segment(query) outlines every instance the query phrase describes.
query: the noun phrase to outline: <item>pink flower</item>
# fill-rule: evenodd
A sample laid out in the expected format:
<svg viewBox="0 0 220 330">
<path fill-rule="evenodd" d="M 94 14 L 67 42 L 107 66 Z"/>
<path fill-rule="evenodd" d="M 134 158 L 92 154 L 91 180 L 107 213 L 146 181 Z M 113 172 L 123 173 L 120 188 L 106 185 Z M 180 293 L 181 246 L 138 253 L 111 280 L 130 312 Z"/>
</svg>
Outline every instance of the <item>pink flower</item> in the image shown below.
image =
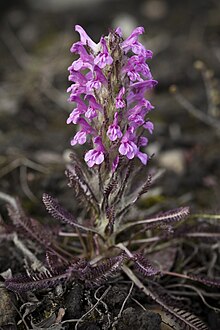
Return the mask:
<svg viewBox="0 0 220 330">
<path fill-rule="evenodd" d="M 86 141 L 87 136 L 87 132 L 83 130 L 78 132 L 77 132 L 73 139 L 71 141 L 71 145 L 73 146 L 77 144 L 83 145 Z"/>
<path fill-rule="evenodd" d="M 81 42 L 75 42 L 71 48 L 71 52 L 76 53 L 81 56 L 78 58 L 80 59 L 75 60 L 72 64 L 68 69 L 69 71 L 72 70 L 79 71 L 79 70 L 88 68 L 88 69 L 92 70 L 93 65 L 94 61 L 93 56 L 88 54 Z"/>
<path fill-rule="evenodd" d="M 112 125 L 109 126 L 107 133 L 107 135 L 111 141 L 114 141 L 121 138 L 123 134 L 122 133 L 120 128 L 118 124 L 118 113 L 116 112 L 114 116 L 114 120 Z"/>
<path fill-rule="evenodd" d="M 96 165 L 100 165 L 104 160 L 104 153 L 102 151 L 94 149 L 90 150 L 86 153 L 84 158 L 87 163 L 89 167 L 93 167 L 96 163 Z"/>
<path fill-rule="evenodd" d="M 99 45 L 94 42 L 87 34 L 83 28 L 79 25 L 75 25 L 75 31 L 76 31 L 80 34 L 80 38 L 82 45 L 87 45 L 95 52 L 97 52 L 99 48 Z"/>
<path fill-rule="evenodd" d="M 122 142 L 119 148 L 119 152 L 122 156 L 123 155 L 127 156 L 128 159 L 133 159 L 136 155 L 138 149 L 135 143 L 131 141 L 122 141 Z"/>
<path fill-rule="evenodd" d="M 131 126 L 136 128 L 140 126 L 145 122 L 142 115 L 140 113 L 138 114 L 133 114 L 128 117 L 128 119 L 130 122 L 130 124 Z"/>
<path fill-rule="evenodd" d="M 138 146 L 146 146 L 148 143 L 148 139 L 146 137 L 142 136 L 141 136 L 138 141 Z"/>
<path fill-rule="evenodd" d="M 146 165 L 148 160 L 148 155 L 144 153 L 140 152 L 139 148 L 137 153 L 136 156 L 137 157 L 138 157 L 144 165 Z M 145 146 L 148 144 L 148 139 L 145 137 L 143 136 L 139 138 L 138 143 L 138 147 Z"/>
<path fill-rule="evenodd" d="M 77 103 L 77 107 L 71 112 L 67 120 L 67 124 L 73 123 L 76 124 L 81 116 L 81 115 L 85 113 L 87 108 L 85 104 L 78 96 L 75 95 L 71 97 L 71 101 Z"/>
<path fill-rule="evenodd" d="M 107 83 L 107 81 L 105 75 L 103 74 L 101 69 L 97 66 L 94 67 L 93 76 L 94 74 L 93 78 L 86 83 L 87 93 L 88 94 L 93 92 L 93 89 L 100 89 L 104 83 L 105 86 Z"/>
<path fill-rule="evenodd" d="M 153 133 L 154 125 L 151 121 L 148 121 L 142 126 L 150 132 L 151 135 Z"/>
<path fill-rule="evenodd" d="M 142 163 L 142 164 L 146 165 L 148 160 L 148 158 L 147 154 L 143 153 L 138 150 L 138 153 L 137 151 L 136 155 L 140 160 Z"/>
<path fill-rule="evenodd" d="M 139 35 L 143 34 L 144 32 L 144 28 L 142 27 L 138 27 L 134 29 L 134 30 L 131 34 L 126 40 L 122 42 L 121 47 L 126 53 L 127 53 L 131 48 L 133 52 L 133 49 L 138 44 L 138 39 Z"/>
<path fill-rule="evenodd" d="M 139 34 L 140 35 L 144 33 L 144 28 L 142 27 L 138 27 L 134 29 L 134 30 L 131 34 L 126 40 L 122 42 L 121 47 L 125 52 L 126 54 L 130 49 L 135 54 L 141 55 L 145 57 L 146 59 L 150 57 L 152 57 L 152 52 L 148 50 L 144 49 L 146 48 L 138 41 Z"/>
<path fill-rule="evenodd" d="M 82 129 L 78 132 L 76 134 L 72 140 L 71 139 L 71 144 L 72 146 L 78 144 L 82 145 L 83 144 L 86 142 L 87 136 L 88 135 L 95 135 L 96 132 L 95 129 L 90 126 L 84 118 L 79 118 L 77 123 L 81 126 Z"/>
<path fill-rule="evenodd" d="M 86 153 L 84 158 L 87 163 L 89 167 L 93 167 L 96 163 L 96 165 L 100 165 L 104 160 L 104 150 L 105 150 L 100 137 L 99 136 L 95 138 L 94 138 L 93 142 L 98 145 L 97 146 L 97 147 L 93 149 L 90 150 Z"/>
<path fill-rule="evenodd" d="M 92 119 L 96 117 L 97 117 L 97 110 L 100 111 L 102 110 L 102 108 L 100 104 L 98 104 L 94 96 L 92 95 L 86 95 L 85 99 L 89 101 L 89 105 L 86 112 L 85 113 L 85 117 L 89 118 L 87 119 Z"/>
<path fill-rule="evenodd" d="M 138 150 L 137 146 L 133 141 L 134 137 L 133 130 L 132 128 L 129 128 L 123 137 L 121 141 L 121 143 L 119 148 L 119 152 L 122 156 L 123 155 L 127 156 L 128 159 L 132 159 L 135 157 Z"/>
<path fill-rule="evenodd" d="M 146 58 L 144 56 L 134 55 L 128 61 L 123 70 L 128 76 L 132 82 L 138 81 L 142 81 L 147 78 L 148 79 L 152 79 L 152 76 L 149 67 L 145 62 Z"/>
<path fill-rule="evenodd" d="M 135 90 L 135 93 L 141 93 L 141 92 L 143 93 L 148 90 L 156 86 L 157 85 L 157 81 L 150 79 L 148 80 L 147 80 L 139 82 L 133 83 L 130 85 L 131 89 Z"/>
<path fill-rule="evenodd" d="M 106 42 L 103 36 L 100 41 L 103 49 L 103 51 L 99 53 L 97 57 L 95 58 L 94 63 L 94 64 L 99 66 L 102 70 L 106 65 L 111 65 L 113 63 L 113 59 L 110 55 L 107 48 Z"/>
<path fill-rule="evenodd" d="M 130 104 L 134 102 L 140 102 L 144 97 L 146 91 L 156 86 L 157 82 L 157 81 L 151 79 L 149 80 L 145 80 L 133 83 L 130 84 L 130 91 L 127 97 L 128 104 Z"/>
</svg>

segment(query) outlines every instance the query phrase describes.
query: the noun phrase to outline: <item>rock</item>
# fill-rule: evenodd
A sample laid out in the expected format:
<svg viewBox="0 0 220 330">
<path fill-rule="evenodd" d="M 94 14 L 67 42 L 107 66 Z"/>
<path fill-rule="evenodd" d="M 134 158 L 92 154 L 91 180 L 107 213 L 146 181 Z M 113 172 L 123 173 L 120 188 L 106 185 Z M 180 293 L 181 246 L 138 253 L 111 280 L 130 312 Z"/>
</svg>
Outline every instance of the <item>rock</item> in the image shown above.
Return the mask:
<svg viewBox="0 0 220 330">
<path fill-rule="evenodd" d="M 166 169 L 174 171 L 175 173 L 180 175 L 183 174 L 185 167 L 185 160 L 183 151 L 178 149 L 172 149 L 174 150 L 170 150 L 162 152 L 161 152 L 158 158 L 159 164 L 161 167 Z"/>
</svg>

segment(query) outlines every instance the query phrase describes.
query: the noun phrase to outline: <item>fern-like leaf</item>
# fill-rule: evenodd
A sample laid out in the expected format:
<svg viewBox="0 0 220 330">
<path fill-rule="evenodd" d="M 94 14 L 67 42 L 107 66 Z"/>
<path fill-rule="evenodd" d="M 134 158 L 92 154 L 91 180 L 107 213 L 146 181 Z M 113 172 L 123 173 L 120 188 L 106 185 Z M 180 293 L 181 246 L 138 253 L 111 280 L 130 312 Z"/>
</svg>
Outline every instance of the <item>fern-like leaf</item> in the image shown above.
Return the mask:
<svg viewBox="0 0 220 330">
<path fill-rule="evenodd" d="M 104 189 L 104 195 L 105 199 L 108 199 L 110 195 L 111 194 L 116 191 L 117 187 L 118 187 L 118 183 L 116 179 L 112 179 L 112 181 L 111 179 L 109 183 Z"/>
<path fill-rule="evenodd" d="M 65 281 L 67 281 L 70 276 L 70 273 L 65 272 L 62 274 L 53 275 L 49 272 L 45 272 L 47 273 L 42 273 L 31 275 L 19 275 L 5 281 L 5 286 L 10 290 L 16 291 L 17 292 L 21 292 L 37 290 L 53 287 Z"/>
<path fill-rule="evenodd" d="M 153 218 L 146 219 L 146 223 L 149 224 L 157 224 L 158 226 L 162 224 L 163 225 L 165 225 L 181 221 L 182 220 L 189 215 L 189 207 L 181 207 L 176 209 L 158 213 L 157 215 L 153 216 Z"/>
<path fill-rule="evenodd" d="M 193 314 L 189 312 L 182 309 L 176 308 L 167 308 L 167 305 L 165 309 L 165 310 L 170 314 L 181 327 L 181 329 L 194 330 L 209 330 L 206 324 L 196 316 Z"/>
<path fill-rule="evenodd" d="M 47 252 L 46 250 L 46 264 L 51 273 L 55 274 L 65 270 L 69 265 L 69 263 L 68 262 L 63 260 L 53 251 L 48 250 Z"/>
<path fill-rule="evenodd" d="M 220 279 L 213 279 L 203 276 L 196 275 L 192 274 L 188 274 L 186 275 L 188 279 L 199 282 L 207 286 L 218 287 L 220 287 Z"/>
<path fill-rule="evenodd" d="M 119 218 L 121 217 L 126 213 L 127 213 L 130 208 L 136 204 L 136 203 L 144 193 L 148 192 L 148 191 L 150 187 L 152 178 L 150 174 L 147 178 L 147 181 L 142 185 L 141 189 L 137 189 L 136 193 L 134 193 L 130 196 L 128 198 L 129 201 L 126 206 L 121 209 L 117 214 L 118 219 Z"/>
<path fill-rule="evenodd" d="M 60 205 L 54 198 L 49 195 L 45 193 L 43 195 L 43 202 L 47 210 L 55 219 L 60 220 L 74 227 L 82 229 L 87 231 L 91 231 L 96 232 L 94 229 L 86 227 L 82 225 L 78 224 L 76 218 L 69 212 Z"/>
<path fill-rule="evenodd" d="M 157 268 L 152 266 L 148 259 L 147 259 L 140 253 L 135 253 L 134 256 L 133 260 L 135 269 L 141 274 L 144 276 L 148 276 L 147 277 L 156 275 L 160 274 L 160 270 Z"/>
<path fill-rule="evenodd" d="M 189 207 L 180 207 L 180 208 L 157 214 L 144 220 L 140 220 L 133 222 L 128 223 L 123 226 L 119 227 L 118 233 L 136 225 L 147 225 L 148 228 L 153 227 L 158 227 L 162 225 L 166 225 L 174 223 L 182 220 L 189 215 Z"/>
<path fill-rule="evenodd" d="M 132 172 L 133 164 L 132 162 L 127 163 L 125 164 L 123 159 L 121 163 L 121 166 L 117 168 L 117 173 L 119 170 L 122 174 L 123 173 L 125 172 L 124 176 L 121 182 L 120 188 L 117 193 L 114 199 L 114 202 L 112 203 L 118 203 L 120 202 L 126 188 L 128 184 L 129 178 Z"/>
<path fill-rule="evenodd" d="M 181 307 L 173 306 L 173 304 L 177 305 L 176 304 L 172 297 L 171 298 L 167 292 L 165 296 L 162 288 L 159 286 L 161 285 L 157 285 L 157 289 L 154 285 L 154 288 L 150 287 L 148 291 L 149 296 L 162 307 L 162 309 L 174 319 L 175 323 L 179 324 L 181 330 L 209 330 L 206 324 L 196 316 L 190 312 L 185 310 Z"/>
<path fill-rule="evenodd" d="M 71 165 L 73 166 L 69 166 L 65 173 L 69 181 L 68 186 L 74 189 L 74 192 L 77 199 L 90 211 L 91 207 L 97 211 L 95 212 L 99 212 L 98 203 L 96 198 L 89 185 L 85 179 L 82 172 L 81 168 L 77 165 Z"/>
<path fill-rule="evenodd" d="M 143 194 L 148 192 L 150 188 L 152 179 L 152 176 L 150 175 L 148 175 L 147 179 L 143 186 L 142 185 L 141 189 L 138 194 L 137 199 L 138 200 Z"/>
<path fill-rule="evenodd" d="M 14 225 L 29 237 L 33 238 L 35 240 L 42 245 L 48 247 L 52 245 L 52 237 L 50 237 L 45 229 L 39 222 L 32 218 L 27 217 L 22 208 L 20 203 L 18 199 L 16 199 L 16 205 L 12 206 L 13 205 L 8 205 L 7 207 L 9 216 L 11 219 Z"/>
<path fill-rule="evenodd" d="M 108 223 L 105 229 L 105 234 L 110 235 L 113 233 L 115 220 L 115 210 L 113 206 L 108 208 L 107 207 L 106 214 L 106 215 L 108 219 Z"/>
<path fill-rule="evenodd" d="M 123 263 L 126 259 L 126 257 L 123 253 L 118 256 L 109 258 L 106 260 L 99 262 L 99 264 L 95 266 L 90 266 L 87 273 L 85 275 L 86 283 L 90 286 L 99 285 L 106 282 L 108 278 L 112 277 L 114 274 L 120 270 Z"/>
</svg>

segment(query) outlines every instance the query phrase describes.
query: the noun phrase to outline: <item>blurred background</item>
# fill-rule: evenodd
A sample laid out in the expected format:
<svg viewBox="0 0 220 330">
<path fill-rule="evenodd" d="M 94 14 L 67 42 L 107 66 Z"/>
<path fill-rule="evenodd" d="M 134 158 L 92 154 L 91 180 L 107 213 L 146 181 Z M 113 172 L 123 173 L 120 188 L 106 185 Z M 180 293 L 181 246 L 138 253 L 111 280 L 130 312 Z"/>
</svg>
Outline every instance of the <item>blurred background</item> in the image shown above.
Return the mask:
<svg viewBox="0 0 220 330">
<path fill-rule="evenodd" d="M 155 133 L 150 139 L 148 152 L 156 154 L 150 166 L 167 169 L 164 176 L 153 191 L 151 197 L 142 201 L 140 206 L 146 207 L 159 201 L 160 208 L 188 204 L 197 209 L 206 209 L 219 210 L 220 156 L 220 94 L 219 89 L 220 55 L 220 2 L 216 0 L 189 0 L 185 1 L 167 0 L 14 0 L 8 1 L 0 0 L 1 30 L 0 35 L 0 190 L 15 195 L 19 195 L 32 210 L 37 209 L 43 191 L 51 192 L 66 201 L 66 194 L 63 188 L 67 185 L 63 174 L 70 150 L 70 140 L 74 133 L 75 128 L 66 125 L 66 119 L 72 107 L 67 101 L 68 72 L 67 68 L 74 59 L 68 50 L 78 37 L 73 28 L 75 24 L 81 24 L 95 41 L 99 41 L 100 35 L 108 33 L 108 28 L 121 26 L 126 36 L 137 26 L 144 26 L 146 33 L 141 41 L 155 53 L 149 64 L 154 77 L 159 83 L 157 88 L 149 97 L 155 107 L 151 117 L 155 124 Z"/>
</svg>

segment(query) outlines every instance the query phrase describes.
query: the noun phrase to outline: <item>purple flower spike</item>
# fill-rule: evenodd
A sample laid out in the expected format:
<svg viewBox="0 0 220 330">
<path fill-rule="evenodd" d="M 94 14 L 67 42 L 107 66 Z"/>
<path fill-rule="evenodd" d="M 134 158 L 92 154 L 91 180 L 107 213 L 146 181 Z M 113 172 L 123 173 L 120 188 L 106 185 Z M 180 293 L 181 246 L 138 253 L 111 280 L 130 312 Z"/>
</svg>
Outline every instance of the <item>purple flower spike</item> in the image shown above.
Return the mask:
<svg viewBox="0 0 220 330">
<path fill-rule="evenodd" d="M 94 61 L 94 64 L 99 66 L 102 70 L 106 65 L 111 65 L 113 63 L 113 59 L 109 54 L 107 47 L 106 42 L 103 36 L 101 39 L 101 43 L 103 50 L 102 52 L 98 54 Z"/>
<path fill-rule="evenodd" d="M 115 113 L 114 118 L 113 124 L 109 126 L 107 133 L 107 135 L 111 141 L 114 141 L 121 138 L 123 134 L 122 133 L 120 128 L 118 124 L 118 113 Z"/>
<path fill-rule="evenodd" d="M 71 48 L 71 52 L 78 55 L 78 59 L 73 62 L 69 68 L 69 80 L 73 82 L 68 91 L 70 94 L 69 101 L 77 104 L 67 119 L 67 124 L 79 124 L 80 128 L 71 141 L 71 145 L 82 144 L 88 142 L 92 143 L 92 147 L 86 153 L 84 158 L 89 167 L 106 163 L 101 169 L 116 171 L 117 169 L 120 157 L 123 156 L 128 160 L 138 157 L 143 164 L 147 164 L 148 159 L 147 155 L 140 149 L 148 144 L 148 139 L 142 134 L 152 134 L 154 128 L 153 124 L 148 117 L 149 112 L 154 108 L 146 98 L 146 92 L 155 86 L 157 83 L 153 78 L 146 60 L 152 57 L 152 52 L 146 49 L 138 40 L 139 36 L 144 33 L 144 27 L 137 27 L 126 40 L 123 40 L 122 30 L 118 28 L 114 31 L 110 31 L 107 36 L 102 36 L 98 45 L 90 38 L 81 26 L 76 25 L 75 30 L 80 34 L 80 41 L 74 43 Z"/>
</svg>

